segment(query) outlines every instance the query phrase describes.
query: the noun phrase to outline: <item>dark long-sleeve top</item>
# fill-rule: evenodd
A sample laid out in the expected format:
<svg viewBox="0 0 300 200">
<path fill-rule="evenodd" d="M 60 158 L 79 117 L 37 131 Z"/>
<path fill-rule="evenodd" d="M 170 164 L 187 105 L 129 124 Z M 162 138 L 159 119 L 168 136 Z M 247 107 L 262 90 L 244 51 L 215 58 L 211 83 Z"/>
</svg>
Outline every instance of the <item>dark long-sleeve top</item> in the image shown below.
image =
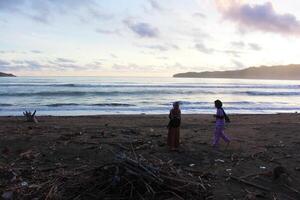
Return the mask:
<svg viewBox="0 0 300 200">
<path fill-rule="evenodd" d="M 174 108 L 170 110 L 169 118 L 170 120 L 168 126 L 170 128 L 176 128 L 180 126 L 181 120 L 181 113 L 180 109 L 174 109 Z"/>
</svg>

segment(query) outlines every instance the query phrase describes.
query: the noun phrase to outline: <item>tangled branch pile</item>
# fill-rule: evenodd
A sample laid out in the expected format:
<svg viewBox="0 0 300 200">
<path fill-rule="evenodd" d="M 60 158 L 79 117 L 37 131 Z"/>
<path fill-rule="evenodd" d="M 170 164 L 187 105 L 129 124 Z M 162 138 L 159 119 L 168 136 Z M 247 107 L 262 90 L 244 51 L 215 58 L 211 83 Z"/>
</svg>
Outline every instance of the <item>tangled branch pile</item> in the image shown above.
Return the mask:
<svg viewBox="0 0 300 200">
<path fill-rule="evenodd" d="M 124 154 L 117 156 L 116 162 L 96 167 L 83 170 L 79 172 L 69 171 L 63 170 L 64 173 L 60 172 L 55 174 L 50 175 L 47 179 L 39 177 L 45 181 L 37 184 L 29 184 L 25 187 L 14 188 L 10 188 L 10 192 L 13 192 L 14 199 L 31 199 L 35 198 L 40 199 L 206 199 L 211 195 L 209 181 L 209 177 L 202 177 L 183 170 L 177 169 L 174 165 L 169 162 L 163 162 L 159 159 L 151 160 L 146 160 L 141 156 L 134 159 Z M 40 179 L 35 175 L 35 181 Z"/>
</svg>

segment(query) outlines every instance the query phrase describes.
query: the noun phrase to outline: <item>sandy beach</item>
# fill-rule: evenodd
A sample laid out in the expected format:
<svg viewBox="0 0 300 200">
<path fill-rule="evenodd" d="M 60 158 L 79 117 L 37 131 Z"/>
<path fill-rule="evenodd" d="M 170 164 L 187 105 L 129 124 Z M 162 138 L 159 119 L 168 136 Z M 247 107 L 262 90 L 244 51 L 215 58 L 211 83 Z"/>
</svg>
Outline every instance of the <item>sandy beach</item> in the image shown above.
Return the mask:
<svg viewBox="0 0 300 200">
<path fill-rule="evenodd" d="M 209 181 L 211 193 L 208 199 L 300 199 L 299 193 L 300 167 L 300 114 L 292 114 L 254 115 L 231 115 L 231 122 L 227 127 L 226 132 L 232 139 L 230 146 L 226 148 L 223 142 L 219 151 L 213 150 L 211 144 L 214 128 L 213 117 L 209 115 L 182 115 L 181 146 L 178 152 L 172 152 L 168 150 L 166 143 L 168 116 L 164 115 L 125 115 L 74 117 L 56 117 L 48 116 L 38 117 L 39 124 L 25 122 L 23 117 L 0 117 L 0 145 L 1 149 L 0 164 L 0 170 L 5 174 L 9 168 L 18 172 L 18 176 L 30 186 L 37 184 L 42 181 L 36 177 L 40 175 L 36 169 L 45 169 L 49 175 L 55 172 L 65 173 L 75 169 L 79 171 L 95 166 L 110 162 L 114 159 L 114 152 L 130 152 L 133 148 L 136 154 L 150 159 L 155 157 L 165 162 L 171 162 L 178 168 L 189 171 L 194 175 L 198 173 Z M 4 174 L 0 179 L 0 192 L 11 191 L 15 188 L 15 182 L 10 182 Z M 275 181 L 272 174 L 274 167 L 283 166 L 287 172 Z M 229 176 L 239 178 L 258 185 L 258 187 L 246 183 L 242 183 Z M 260 186 L 266 188 L 266 190 L 259 188 Z"/>
</svg>

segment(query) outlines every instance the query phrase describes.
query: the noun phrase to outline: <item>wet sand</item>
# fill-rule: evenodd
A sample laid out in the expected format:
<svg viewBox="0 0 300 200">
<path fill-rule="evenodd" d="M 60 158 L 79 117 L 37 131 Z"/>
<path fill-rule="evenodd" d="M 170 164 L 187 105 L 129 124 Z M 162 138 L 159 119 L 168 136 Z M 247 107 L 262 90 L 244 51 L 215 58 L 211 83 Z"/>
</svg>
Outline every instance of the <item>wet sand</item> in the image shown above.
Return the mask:
<svg viewBox="0 0 300 200">
<path fill-rule="evenodd" d="M 25 122 L 23 117 L 0 117 L 0 169 L 29 167 L 33 169 L 40 168 L 62 167 L 66 170 L 71 169 L 83 169 L 88 166 L 96 166 L 114 160 L 114 152 L 130 152 L 132 146 L 137 154 L 141 154 L 146 158 L 158 158 L 166 162 L 171 161 L 178 168 L 207 176 L 210 182 L 213 195 L 210 199 L 276 199 L 299 199 L 300 184 L 300 114 L 292 114 L 256 115 L 231 115 L 231 123 L 227 125 L 226 132 L 233 140 L 227 148 L 222 142 L 219 151 L 211 148 L 214 126 L 212 115 L 182 115 L 181 146 L 178 152 L 171 152 L 166 145 L 168 115 L 130 115 L 63 117 L 43 116 L 38 118 L 39 124 Z M 283 166 L 287 172 L 277 180 L 273 180 L 272 174 L 274 167 Z M 238 177 L 269 189 L 269 191 L 234 180 L 229 176 Z M 0 182 L 0 192 L 7 191 L 11 187 Z M 34 176 L 34 170 L 31 175 L 24 175 L 23 180 L 28 180 L 29 184 L 35 184 L 30 181 L 30 176 Z M 0 181 L 4 182 L 5 177 L 1 177 Z"/>
</svg>

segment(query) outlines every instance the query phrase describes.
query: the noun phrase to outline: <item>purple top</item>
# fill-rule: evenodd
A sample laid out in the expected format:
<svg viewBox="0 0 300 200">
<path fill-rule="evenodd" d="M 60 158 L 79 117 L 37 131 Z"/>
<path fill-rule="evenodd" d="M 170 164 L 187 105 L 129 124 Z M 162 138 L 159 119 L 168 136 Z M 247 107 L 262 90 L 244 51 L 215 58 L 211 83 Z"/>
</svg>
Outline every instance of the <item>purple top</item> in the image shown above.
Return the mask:
<svg viewBox="0 0 300 200">
<path fill-rule="evenodd" d="M 222 119 L 217 117 L 216 120 L 216 126 L 224 126 L 225 125 L 224 112 L 223 113 L 222 109 L 217 109 L 217 111 L 216 115 L 220 117 L 224 117 Z"/>
</svg>

